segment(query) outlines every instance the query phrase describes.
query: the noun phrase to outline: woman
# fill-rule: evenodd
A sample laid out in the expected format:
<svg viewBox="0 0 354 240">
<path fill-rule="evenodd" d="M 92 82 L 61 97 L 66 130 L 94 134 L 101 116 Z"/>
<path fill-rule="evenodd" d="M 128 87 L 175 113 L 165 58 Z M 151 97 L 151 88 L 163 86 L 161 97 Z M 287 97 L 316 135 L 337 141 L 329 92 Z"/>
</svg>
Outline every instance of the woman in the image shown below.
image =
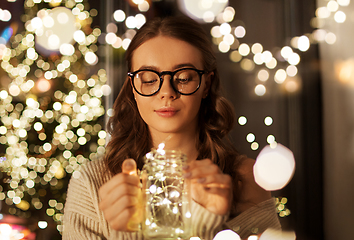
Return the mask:
<svg viewBox="0 0 354 240">
<path fill-rule="evenodd" d="M 232 228 L 244 239 L 251 234 L 263 231 L 269 227 L 280 228 L 275 209 L 275 205 L 270 194 L 255 183 L 252 172 L 254 161 L 238 154 L 226 139 L 234 121 L 232 108 L 228 101 L 220 96 L 220 82 L 215 59 L 208 37 L 197 23 L 187 18 L 173 17 L 162 19 L 155 19 L 148 22 L 137 32 L 126 52 L 126 58 L 129 72 L 128 76 L 114 105 L 114 116 L 109 120 L 108 131 L 111 135 L 111 139 L 107 146 L 106 154 L 103 160 L 91 162 L 82 170 L 80 178 L 71 180 L 66 201 L 63 239 L 143 239 L 138 227 L 141 217 L 137 211 L 138 196 L 140 189 L 140 182 L 135 172 L 143 167 L 143 156 L 167 138 L 166 149 L 178 149 L 187 155 L 190 164 L 184 170 L 184 177 L 192 180 L 191 196 L 192 200 L 193 235 L 206 239 L 212 239 L 215 234 L 223 228 Z"/>
</svg>

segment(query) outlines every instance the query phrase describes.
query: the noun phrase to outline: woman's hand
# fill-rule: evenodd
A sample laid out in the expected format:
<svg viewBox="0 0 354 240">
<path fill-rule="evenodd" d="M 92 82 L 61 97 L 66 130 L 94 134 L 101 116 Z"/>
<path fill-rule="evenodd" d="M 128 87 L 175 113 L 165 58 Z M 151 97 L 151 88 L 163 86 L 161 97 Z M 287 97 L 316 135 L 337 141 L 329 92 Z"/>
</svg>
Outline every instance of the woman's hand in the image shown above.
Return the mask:
<svg viewBox="0 0 354 240">
<path fill-rule="evenodd" d="M 191 179 L 191 195 L 194 200 L 208 210 L 216 214 L 220 215 L 224 215 L 228 213 L 230 209 L 232 200 L 232 182 L 230 176 L 223 173 L 216 164 L 212 163 L 210 159 L 204 159 L 191 162 L 187 166 L 184 171 L 185 171 L 184 177 L 190 179 Z"/>
<path fill-rule="evenodd" d="M 137 176 L 136 163 L 133 159 L 126 159 L 122 165 L 122 172 L 116 175 L 102 186 L 99 190 L 99 196 L 101 200 L 98 207 L 103 211 L 106 220 L 113 229 L 120 231 L 137 231 L 142 218 L 142 214 L 139 202 L 141 195 L 140 178 Z"/>
</svg>

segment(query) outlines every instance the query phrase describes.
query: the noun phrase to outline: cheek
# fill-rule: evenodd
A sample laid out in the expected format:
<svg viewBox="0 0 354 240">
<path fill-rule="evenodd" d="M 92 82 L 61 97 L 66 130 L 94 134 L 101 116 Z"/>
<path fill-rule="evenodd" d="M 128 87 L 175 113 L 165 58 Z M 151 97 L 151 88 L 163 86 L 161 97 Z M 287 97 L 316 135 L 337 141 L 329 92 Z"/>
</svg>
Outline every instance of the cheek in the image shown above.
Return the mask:
<svg viewBox="0 0 354 240">
<path fill-rule="evenodd" d="M 197 97 L 193 98 L 195 99 L 191 99 L 190 98 L 189 103 L 186 103 L 185 107 L 189 108 L 189 112 L 194 115 L 198 113 L 201 105 L 202 98 L 199 96 Z"/>
<path fill-rule="evenodd" d="M 146 122 L 146 117 L 147 119 L 148 115 L 150 104 L 149 102 L 143 99 L 142 100 L 140 96 L 136 96 L 136 100 L 134 101 L 136 101 L 139 113 L 143 120 Z"/>
</svg>

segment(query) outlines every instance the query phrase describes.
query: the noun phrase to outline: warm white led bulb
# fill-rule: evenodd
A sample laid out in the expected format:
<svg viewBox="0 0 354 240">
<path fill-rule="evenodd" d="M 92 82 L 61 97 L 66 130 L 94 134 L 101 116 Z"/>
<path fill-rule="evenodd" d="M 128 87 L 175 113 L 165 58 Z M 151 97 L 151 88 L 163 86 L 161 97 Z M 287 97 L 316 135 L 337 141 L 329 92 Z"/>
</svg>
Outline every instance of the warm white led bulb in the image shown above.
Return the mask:
<svg viewBox="0 0 354 240">
<path fill-rule="evenodd" d="M 295 232 L 291 231 L 281 231 L 269 228 L 265 231 L 263 232 L 259 239 L 260 240 L 294 240 L 296 239 L 296 235 Z"/>
<path fill-rule="evenodd" d="M 227 229 L 228 230 L 224 230 L 217 233 L 213 239 L 214 240 L 241 240 L 240 236 L 235 232 L 231 230 Z"/>
<path fill-rule="evenodd" d="M 257 184 L 266 190 L 271 191 L 279 190 L 286 186 L 291 179 L 294 173 L 295 169 L 295 160 L 292 151 L 282 145 L 278 143 L 275 147 L 268 146 L 264 147 L 257 157 L 256 162 L 253 168 L 254 177 Z"/>
</svg>

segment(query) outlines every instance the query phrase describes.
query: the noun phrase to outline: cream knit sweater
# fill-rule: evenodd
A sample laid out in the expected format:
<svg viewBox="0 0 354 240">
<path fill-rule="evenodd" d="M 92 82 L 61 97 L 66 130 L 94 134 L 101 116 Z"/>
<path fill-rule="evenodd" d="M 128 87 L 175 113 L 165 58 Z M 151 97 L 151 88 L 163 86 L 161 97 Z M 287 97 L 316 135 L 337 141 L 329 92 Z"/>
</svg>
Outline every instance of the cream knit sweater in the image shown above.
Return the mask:
<svg viewBox="0 0 354 240">
<path fill-rule="evenodd" d="M 97 239 L 112 240 L 143 240 L 144 238 L 140 232 L 122 232 L 111 229 L 104 217 L 98 206 L 99 200 L 98 189 L 113 176 L 106 169 L 102 160 L 99 160 L 90 162 L 84 166 L 80 172 L 79 177 L 70 179 L 64 211 L 64 221 L 63 240 L 93 240 Z M 275 208 L 275 203 L 273 198 L 255 206 L 242 213 L 233 219 L 228 219 L 228 216 L 222 216 L 214 214 L 208 211 L 200 205 L 193 201 L 191 206 L 193 222 L 193 235 L 206 240 L 211 240 L 219 230 L 228 228 L 232 229 L 238 233 L 242 239 L 246 238 L 257 230 L 260 233 L 269 228 L 280 229 L 280 225 Z"/>
</svg>

